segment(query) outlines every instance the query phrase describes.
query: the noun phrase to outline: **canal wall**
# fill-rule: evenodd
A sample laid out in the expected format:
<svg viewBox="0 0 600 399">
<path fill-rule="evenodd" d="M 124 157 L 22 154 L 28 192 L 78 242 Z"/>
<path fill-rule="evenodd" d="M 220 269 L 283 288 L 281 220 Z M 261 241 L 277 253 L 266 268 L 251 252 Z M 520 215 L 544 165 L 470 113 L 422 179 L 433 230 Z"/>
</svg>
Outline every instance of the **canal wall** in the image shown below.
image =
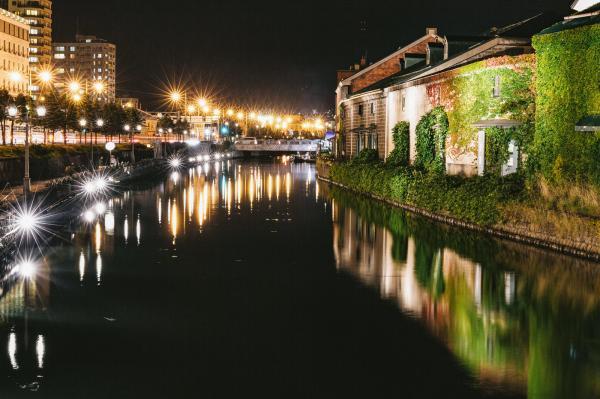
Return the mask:
<svg viewBox="0 0 600 399">
<path fill-rule="evenodd" d="M 319 180 L 355 193 L 392 206 L 397 207 L 432 220 L 484 234 L 546 249 L 569 255 L 600 262 L 600 235 L 590 236 L 573 236 L 569 238 L 561 238 L 554 235 L 541 233 L 529 224 L 525 223 L 521 226 L 502 224 L 498 224 L 491 226 L 485 226 L 467 221 L 451 216 L 429 211 L 419 207 L 396 201 L 371 193 L 361 191 L 331 179 L 331 163 L 319 161 L 317 165 L 317 176 Z M 550 212 L 543 210 L 538 210 L 541 218 Z M 587 220 L 593 225 L 600 225 L 596 220 Z"/>
</svg>

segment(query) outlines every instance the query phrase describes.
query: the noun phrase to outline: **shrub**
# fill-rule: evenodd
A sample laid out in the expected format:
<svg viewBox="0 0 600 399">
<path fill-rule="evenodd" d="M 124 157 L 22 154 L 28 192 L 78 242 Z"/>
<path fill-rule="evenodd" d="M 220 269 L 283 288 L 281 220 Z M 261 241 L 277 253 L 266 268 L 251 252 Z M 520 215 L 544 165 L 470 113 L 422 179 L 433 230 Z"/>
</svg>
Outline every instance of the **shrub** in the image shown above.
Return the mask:
<svg viewBox="0 0 600 399">
<path fill-rule="evenodd" d="M 443 108 L 440 106 L 435 108 L 423 116 L 419 122 L 416 129 L 416 142 L 417 154 L 415 162 L 416 166 L 427 170 L 439 172 L 445 171 L 445 163 L 446 141 L 449 124 L 447 115 Z"/>
<path fill-rule="evenodd" d="M 397 202 L 418 207 L 436 213 L 449 215 L 464 220 L 484 225 L 492 225 L 499 222 L 501 217 L 500 206 L 508 202 L 520 199 L 524 194 L 524 179 L 519 175 L 514 175 L 504 178 L 493 176 L 466 178 L 429 172 L 409 167 L 396 167 L 382 163 L 367 163 L 347 162 L 334 164 L 331 170 L 330 178 L 363 193 L 372 194 Z"/>
<path fill-rule="evenodd" d="M 410 123 L 403 121 L 401 121 L 394 127 L 392 135 L 393 135 L 394 150 L 390 153 L 387 161 L 390 165 L 405 166 L 409 165 L 410 149 Z"/>
<path fill-rule="evenodd" d="M 358 156 L 353 159 L 353 162 L 360 163 L 371 163 L 375 162 L 379 160 L 379 156 L 377 150 L 373 149 L 363 149 L 358 155 Z"/>
</svg>

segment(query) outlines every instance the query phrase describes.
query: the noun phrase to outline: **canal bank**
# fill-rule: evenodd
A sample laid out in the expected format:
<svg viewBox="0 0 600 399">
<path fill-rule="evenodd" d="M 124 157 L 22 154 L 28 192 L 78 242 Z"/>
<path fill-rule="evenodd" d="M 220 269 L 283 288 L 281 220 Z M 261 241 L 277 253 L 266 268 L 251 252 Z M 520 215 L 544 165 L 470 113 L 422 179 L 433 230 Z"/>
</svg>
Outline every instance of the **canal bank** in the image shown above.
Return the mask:
<svg viewBox="0 0 600 399">
<path fill-rule="evenodd" d="M 516 201 L 506 201 L 506 206 L 493 210 L 499 213 L 500 222 L 485 224 L 473 222 L 466 217 L 458 217 L 446 208 L 448 204 L 440 203 L 440 199 L 423 202 L 438 211 L 418 205 L 399 201 L 393 198 L 395 194 L 380 195 L 367 188 L 363 188 L 353 185 L 356 175 L 343 181 L 332 174 L 332 169 L 336 167 L 334 162 L 320 159 L 317 165 L 318 178 L 331 184 L 388 204 L 426 217 L 436 221 L 501 238 L 507 239 L 583 258 L 600 261 L 600 218 L 588 217 L 536 207 L 533 203 L 524 205 Z M 476 192 L 477 186 L 471 189 L 473 196 L 467 200 L 476 202 L 469 211 L 477 213 L 477 200 L 485 200 L 481 192 Z M 378 177 L 375 171 L 374 178 L 383 180 L 378 186 L 385 186 L 385 172 Z M 352 165 L 346 167 L 346 175 L 352 175 Z M 360 173 L 366 165 L 358 165 L 356 172 Z M 364 187 L 375 187 L 378 185 L 368 182 Z M 427 191 L 427 187 L 422 187 L 420 191 Z M 462 204 L 457 208 L 465 209 Z M 496 207 L 497 203 L 493 203 L 491 207 Z M 405 192 L 399 196 L 406 196 Z"/>
</svg>

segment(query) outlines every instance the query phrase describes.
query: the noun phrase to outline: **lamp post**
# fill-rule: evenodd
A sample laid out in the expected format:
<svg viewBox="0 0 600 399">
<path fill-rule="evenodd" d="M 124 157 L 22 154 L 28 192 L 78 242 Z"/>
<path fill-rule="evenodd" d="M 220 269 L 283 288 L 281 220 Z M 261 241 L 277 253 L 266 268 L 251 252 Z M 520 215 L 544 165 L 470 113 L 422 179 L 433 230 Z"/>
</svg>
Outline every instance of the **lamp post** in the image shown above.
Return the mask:
<svg viewBox="0 0 600 399">
<path fill-rule="evenodd" d="M 96 120 L 96 127 L 100 129 L 104 126 L 104 120 L 100 118 Z M 94 156 L 93 145 L 92 140 L 90 140 L 91 146 L 92 161 L 92 165 L 93 169 L 95 169 Z M 96 133 L 96 140 L 95 140 L 97 144 L 97 131 Z"/>
</svg>

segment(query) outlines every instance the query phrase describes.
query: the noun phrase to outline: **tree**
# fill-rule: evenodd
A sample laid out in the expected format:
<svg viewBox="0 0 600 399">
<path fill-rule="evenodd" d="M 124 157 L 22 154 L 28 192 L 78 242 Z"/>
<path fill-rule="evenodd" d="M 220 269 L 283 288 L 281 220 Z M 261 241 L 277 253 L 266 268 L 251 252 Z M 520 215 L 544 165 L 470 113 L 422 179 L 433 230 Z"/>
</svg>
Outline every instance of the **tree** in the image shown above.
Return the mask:
<svg viewBox="0 0 600 399">
<path fill-rule="evenodd" d="M 78 129 L 78 122 L 77 118 L 78 114 L 78 109 L 70 100 L 66 95 L 60 95 L 55 92 L 48 96 L 46 101 L 47 113 L 45 120 L 46 127 L 53 130 L 53 144 L 54 142 L 54 133 L 59 129 L 63 130 L 63 140 L 66 145 L 67 141 L 67 134 L 70 129 Z"/>
<path fill-rule="evenodd" d="M 132 108 L 128 108 L 125 112 L 125 122 L 129 125 L 130 129 L 129 128 L 130 136 L 130 140 L 132 148 L 131 151 L 131 157 L 132 163 L 135 163 L 135 151 L 134 134 L 141 132 L 141 126 L 144 121 L 144 119 L 141 113 L 138 109 Z"/>
<path fill-rule="evenodd" d="M 163 115 L 159 120 L 157 125 L 159 129 L 163 129 L 166 135 L 167 134 L 168 134 L 169 129 L 173 129 L 174 127 L 174 123 L 172 119 L 172 118 L 167 115 Z"/>
<path fill-rule="evenodd" d="M 0 91 L 0 125 L 2 140 L 2 145 L 6 145 L 6 126 L 8 118 L 8 112 L 7 110 L 13 99 L 12 98 L 9 93 L 5 88 Z"/>
<path fill-rule="evenodd" d="M 188 133 L 191 127 L 190 122 L 185 119 L 179 119 L 175 121 L 174 125 L 173 130 L 176 134 L 180 136 L 181 141 L 186 130 Z"/>
</svg>

